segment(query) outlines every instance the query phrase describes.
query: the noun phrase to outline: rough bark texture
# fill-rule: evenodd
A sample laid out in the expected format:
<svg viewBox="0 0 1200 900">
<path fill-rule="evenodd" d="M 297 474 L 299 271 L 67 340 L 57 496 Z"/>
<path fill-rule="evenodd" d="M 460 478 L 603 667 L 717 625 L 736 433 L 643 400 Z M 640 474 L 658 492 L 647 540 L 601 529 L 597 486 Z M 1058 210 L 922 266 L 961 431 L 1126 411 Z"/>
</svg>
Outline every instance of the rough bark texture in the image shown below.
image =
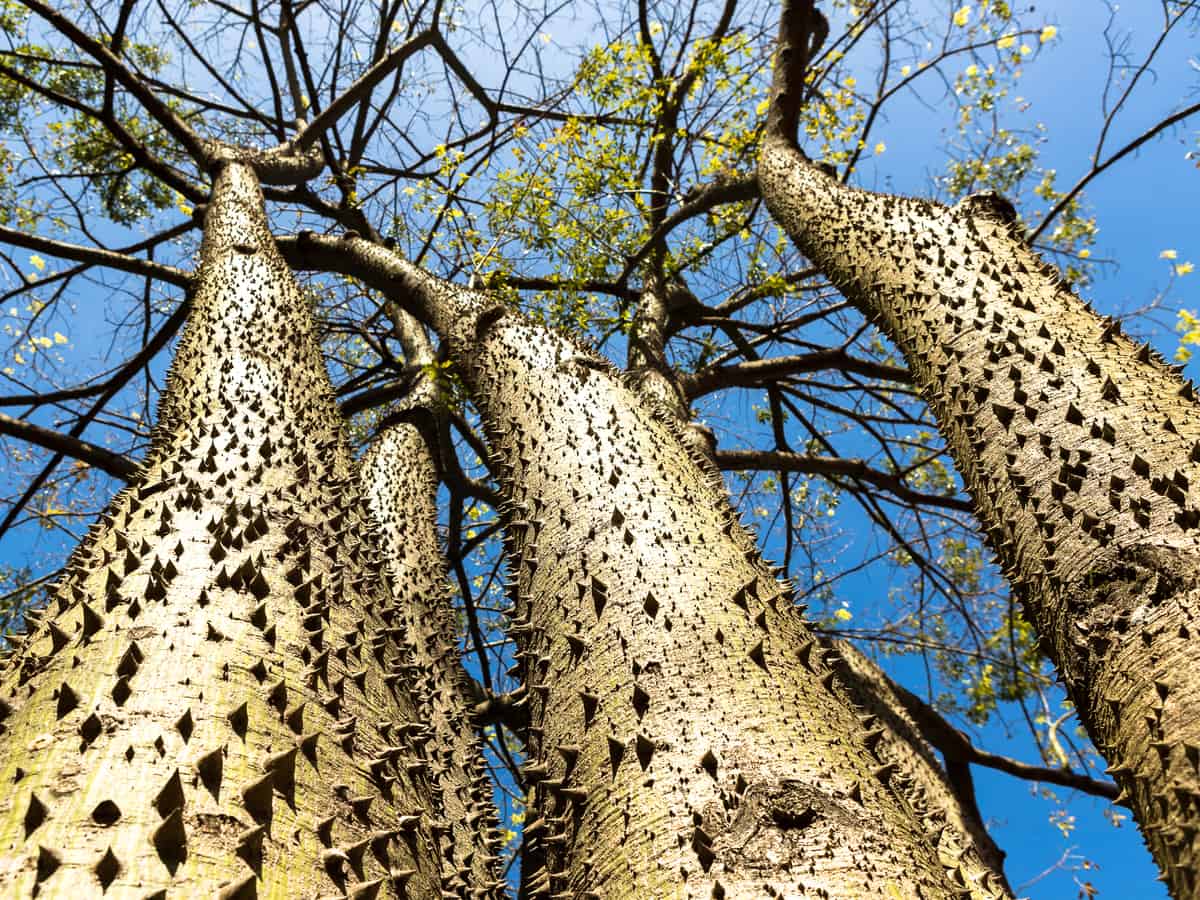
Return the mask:
<svg viewBox="0 0 1200 900">
<path fill-rule="evenodd" d="M 944 869 L 934 845 L 940 833 L 889 787 L 898 768 L 872 752 L 877 735 L 856 717 L 843 684 L 738 522 L 724 492 L 686 452 L 672 414 L 649 404 L 601 358 L 521 319 L 486 297 L 432 278 L 386 250 L 358 237 L 303 235 L 287 249 L 293 264 L 352 274 L 407 305 L 444 337 L 479 403 L 510 504 L 505 511 L 518 602 L 513 624 L 531 707 L 527 780 L 532 784 L 525 895 L 591 898 L 808 896 L 962 897 L 968 881 L 960 866 Z M 1005 896 L 979 884 L 973 896 Z"/>
<path fill-rule="evenodd" d="M 717 487 L 682 449 L 681 435 L 670 414 L 650 415 L 643 399 L 594 354 L 509 314 L 492 312 L 461 324 L 450 336 L 451 350 L 481 409 L 505 492 L 521 676 L 530 693 L 527 779 L 531 785 L 526 888 L 528 896 L 643 897 L 846 896 L 950 896 L 963 881 L 959 868 L 943 869 L 917 814 L 888 787 L 896 769 L 877 758 L 834 673 Z"/>
<path fill-rule="evenodd" d="M 824 175 L 781 137 L 765 141 L 758 171 L 767 205 L 806 255 L 899 346 L 939 422 L 997 553 L 1094 741 L 1108 761 L 1175 896 L 1196 897 L 1200 844 L 1200 643 L 1194 638 L 1200 588 L 1200 497 L 1190 488 L 1200 477 L 1200 412 L 1192 388 L 1148 348 L 1124 337 L 1116 323 L 1094 313 L 1025 245 L 1006 202 L 991 196 L 970 197 L 954 207 L 851 189 Z"/>
<path fill-rule="evenodd" d="M 849 642 L 821 638 L 821 644 L 860 720 L 869 729 L 875 755 L 898 769 L 889 786 L 902 793 L 909 804 L 931 828 L 939 856 L 946 868 L 960 866 L 971 898 L 1012 896 L 1003 872 L 1004 854 L 994 845 L 978 812 L 967 763 L 956 773 L 963 783 L 953 784 L 915 721 L 908 715 L 892 680 Z M 654 287 L 643 292 L 630 337 L 629 378 L 650 404 L 661 402 L 662 411 L 675 418 L 684 435 L 690 438 L 690 409 L 678 399 L 685 396 L 675 372 L 666 363 L 664 352 L 666 305 Z M 708 445 L 706 462 L 712 464 L 712 446 Z M 693 443 L 693 448 L 705 454 L 705 445 Z"/>
<path fill-rule="evenodd" d="M 432 726 L 437 752 L 431 762 L 434 792 L 450 828 L 440 846 L 449 876 L 446 885 L 457 896 L 502 898 L 504 883 L 497 875 L 497 818 L 479 736 L 467 713 L 475 701 L 469 677 L 463 668 L 458 645 L 458 629 L 449 594 L 444 560 L 436 537 L 438 476 L 430 448 L 435 439 L 432 415 L 426 410 L 432 403 L 434 386 L 423 377 L 406 402 L 408 419 L 388 427 L 371 445 L 363 464 L 363 481 L 368 505 L 382 528 L 382 545 L 401 618 L 414 644 L 414 672 L 426 702 L 420 710 L 420 719 Z"/>
<path fill-rule="evenodd" d="M 947 866 L 958 860 L 970 885 L 974 886 L 971 896 L 1012 896 L 1003 873 L 1004 854 L 993 842 L 982 820 L 969 783 L 960 790 L 950 779 L 918 725 L 908 713 L 893 683 L 879 666 L 846 641 L 824 639 L 822 643 L 834 652 L 828 656 L 843 681 L 851 700 L 863 716 L 870 717 L 879 743 L 875 748 L 877 755 L 897 766 L 896 785 L 905 790 L 912 805 L 921 812 L 924 821 L 941 829 L 936 838 L 939 855 Z"/>
<path fill-rule="evenodd" d="M 446 825 L 431 815 L 430 765 L 420 757 L 429 732 L 415 717 L 423 698 L 410 696 L 412 656 L 398 609 L 386 590 L 375 545 L 360 540 L 368 521 L 307 306 L 270 237 L 255 176 L 243 163 L 229 163 L 217 176 L 207 217 L 193 309 L 164 394 L 151 452 L 139 480 L 117 498 L 74 555 L 45 615 L 0 674 L 0 779 L 7 787 L 0 805 L 0 893 L 7 897 L 199 897 L 436 896 L 441 890 L 436 831 Z"/>
</svg>

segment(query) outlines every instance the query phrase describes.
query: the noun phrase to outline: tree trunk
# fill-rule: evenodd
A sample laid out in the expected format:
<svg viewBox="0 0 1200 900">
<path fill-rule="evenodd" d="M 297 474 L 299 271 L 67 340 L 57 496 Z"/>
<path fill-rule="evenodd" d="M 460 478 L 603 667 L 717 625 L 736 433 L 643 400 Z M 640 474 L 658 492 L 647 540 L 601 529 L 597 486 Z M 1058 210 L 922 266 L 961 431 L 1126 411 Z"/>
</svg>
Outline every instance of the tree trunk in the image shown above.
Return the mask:
<svg viewBox="0 0 1200 900">
<path fill-rule="evenodd" d="M 1191 387 L 1149 349 L 1122 336 L 1117 323 L 1097 315 L 1024 242 L 1006 202 L 991 196 L 971 197 L 950 208 L 935 203 L 850 189 L 823 174 L 781 136 L 765 140 L 758 171 L 767 205 L 809 259 L 899 346 L 939 421 L 996 552 L 1097 747 L 1105 755 L 1176 897 L 1196 895 L 1200 806 L 1200 645 L 1193 637 L 1200 584 L 1200 500 L 1189 486 L 1200 478 L 1200 412 Z"/>
<path fill-rule="evenodd" d="M 958 862 L 943 868 L 934 846 L 940 825 L 923 819 L 891 786 L 897 768 L 872 752 L 878 735 L 855 717 L 847 690 L 736 518 L 723 490 L 686 451 L 672 415 L 651 412 L 641 396 L 596 354 L 526 321 L 489 298 L 433 277 L 377 245 L 349 233 L 342 240 L 306 233 L 285 246 L 293 265 L 352 274 L 409 308 L 441 334 L 479 406 L 509 505 L 504 511 L 517 602 L 512 627 L 531 708 L 526 779 L 531 786 L 525 895 L 600 898 L 794 896 L 962 897 L 968 879 Z M 972 897 L 1006 896 L 998 886 L 978 885 Z"/>
<path fill-rule="evenodd" d="M 958 866 L 944 871 L 918 816 L 889 785 L 897 770 L 877 757 L 841 686 L 785 593 L 762 562 L 718 487 L 687 454 L 675 420 L 650 414 L 639 396 L 594 354 L 509 314 L 486 315 L 451 333 L 451 351 L 478 403 L 506 495 L 522 676 L 531 695 L 527 772 L 535 821 L 526 827 L 531 894 L 603 897 L 730 897 L 827 892 L 832 896 L 950 896 L 965 880 Z"/>
<path fill-rule="evenodd" d="M 0 837 L 5 847 L 0 892 L 9 897 L 254 897 L 305 898 L 339 892 L 370 899 L 390 880 L 401 896 L 436 897 L 440 889 L 436 813 L 421 745 L 430 737 L 415 712 L 427 699 L 411 686 L 412 656 L 373 546 L 360 540 L 368 520 L 312 324 L 310 311 L 267 230 L 261 195 L 249 166 L 229 162 L 217 174 L 207 214 L 193 309 L 173 365 L 148 460 L 137 483 L 121 493 L 73 556 L 48 610 L 3 671 L 0 778 L 8 787 L 0 811 Z"/>
<path fill-rule="evenodd" d="M 994 845 L 978 812 L 968 763 L 955 772 L 960 781 L 953 783 L 907 710 L 887 674 L 848 642 L 821 638 L 821 644 L 861 722 L 870 730 L 874 753 L 885 764 L 894 765 L 897 769 L 890 786 L 901 793 L 926 824 L 933 823 L 937 853 L 947 868 L 959 865 L 972 898 L 1012 896 L 1003 872 L 1003 853 Z M 695 441 L 689 408 L 677 399 L 684 396 L 677 373 L 666 364 L 664 353 L 666 309 L 662 294 L 653 284 L 642 293 L 630 339 L 629 378 L 648 404 L 660 404 L 663 414 L 674 417 L 695 450 L 706 454 L 705 471 L 717 472 L 712 445 Z"/>
<path fill-rule="evenodd" d="M 497 818 L 479 736 L 466 711 L 474 705 L 473 690 L 459 653 L 455 614 L 450 602 L 446 570 L 436 534 L 438 477 L 431 449 L 437 441 L 431 408 L 435 386 L 423 376 L 406 400 L 405 418 L 387 428 L 372 444 L 364 460 L 362 476 L 367 503 L 382 528 L 382 547 L 402 619 L 415 647 L 414 660 L 427 702 L 419 710 L 419 720 L 430 724 L 439 753 L 432 763 L 434 791 L 450 828 L 441 848 L 449 876 L 443 886 L 455 896 L 500 898 L 505 884 L 497 875 Z"/>
<path fill-rule="evenodd" d="M 822 639 L 822 643 L 833 652 L 828 656 L 842 680 L 853 703 L 863 716 L 870 717 L 879 742 L 875 753 L 898 768 L 897 783 L 907 783 L 907 795 L 911 804 L 921 812 L 924 821 L 938 826 L 937 848 L 945 865 L 959 859 L 969 884 L 985 886 L 997 895 L 1012 896 L 1003 873 L 1004 853 L 995 845 L 987 831 L 977 807 L 967 764 L 957 774 L 964 783 L 954 783 L 939 761 L 917 722 L 908 713 L 895 685 L 882 669 L 847 641 Z M 987 896 L 981 890 L 971 896 Z"/>
</svg>

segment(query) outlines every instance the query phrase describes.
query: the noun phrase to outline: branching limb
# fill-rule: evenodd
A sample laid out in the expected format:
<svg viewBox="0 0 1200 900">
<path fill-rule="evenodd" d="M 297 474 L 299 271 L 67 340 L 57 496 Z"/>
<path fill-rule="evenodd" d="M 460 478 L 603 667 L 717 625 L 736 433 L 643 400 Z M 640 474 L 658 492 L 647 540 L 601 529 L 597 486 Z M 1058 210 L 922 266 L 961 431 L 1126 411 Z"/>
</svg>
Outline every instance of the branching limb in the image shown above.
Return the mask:
<svg viewBox="0 0 1200 900">
<path fill-rule="evenodd" d="M 201 168 L 211 173 L 228 161 L 246 162 L 253 165 L 261 181 L 268 184 L 294 184 L 310 180 L 319 174 L 325 162 L 319 153 L 307 153 L 288 142 L 266 151 L 234 146 L 199 135 L 179 114 L 153 92 L 144 78 L 128 68 L 120 56 L 102 42 L 92 37 L 71 19 L 39 0 L 26 0 L 25 5 L 82 50 L 102 65 L 107 76 L 113 79 L 132 95 L 147 111 L 182 147 Z"/>
<path fill-rule="evenodd" d="M 680 375 L 681 384 L 690 399 L 727 387 L 760 385 L 765 381 L 818 371 L 837 370 L 856 373 L 866 377 L 906 384 L 910 381 L 908 370 L 902 367 L 884 364 L 852 356 L 842 348 L 833 348 L 804 354 L 753 360 L 731 365 L 710 367 L 697 372 Z"/>
<path fill-rule="evenodd" d="M 137 464 L 125 456 L 85 440 L 65 434 L 0 412 L 0 434 L 19 439 L 69 457 L 80 460 L 119 479 L 130 482 L 138 469 Z"/>
<path fill-rule="evenodd" d="M 0 226 L 0 242 L 69 260 L 98 265 L 155 279 L 186 288 L 191 284 L 192 274 L 172 266 L 146 259 L 96 247 L 89 247 L 55 240 L 4 226 Z"/>
<path fill-rule="evenodd" d="M 781 139 L 792 146 L 796 146 L 800 111 L 808 93 L 806 82 L 810 62 L 828 35 L 829 26 L 824 16 L 816 9 L 814 0 L 784 0 L 781 11 L 779 39 L 774 68 L 766 130 L 767 135 Z"/>
<path fill-rule="evenodd" d="M 892 687 L 909 713 L 921 727 L 922 735 L 947 758 L 948 768 L 951 761 L 977 764 L 1029 780 L 1055 784 L 1111 800 L 1118 796 L 1119 790 L 1115 783 L 1100 780 L 1066 769 L 1031 765 L 975 747 L 968 737 L 922 699 L 894 682 Z"/>
<path fill-rule="evenodd" d="M 821 476 L 834 479 L 843 478 L 873 485 L 888 491 L 902 501 L 970 513 L 974 508 L 968 499 L 923 493 L 906 485 L 899 474 L 878 471 L 860 460 L 761 450 L 723 450 L 716 453 L 716 464 L 723 470 L 746 471 L 782 471 Z"/>
</svg>

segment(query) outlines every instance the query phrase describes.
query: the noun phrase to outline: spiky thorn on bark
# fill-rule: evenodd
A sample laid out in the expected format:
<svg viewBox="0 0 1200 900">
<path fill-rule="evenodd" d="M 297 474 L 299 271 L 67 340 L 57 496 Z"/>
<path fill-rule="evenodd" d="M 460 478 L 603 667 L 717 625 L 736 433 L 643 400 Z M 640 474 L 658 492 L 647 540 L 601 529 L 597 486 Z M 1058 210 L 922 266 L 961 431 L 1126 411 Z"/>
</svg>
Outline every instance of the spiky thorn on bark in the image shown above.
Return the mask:
<svg viewBox="0 0 1200 900">
<path fill-rule="evenodd" d="M 829 26 L 823 14 L 815 8 L 815 0 L 783 0 L 780 18 L 780 28 L 770 96 L 770 104 L 766 126 L 766 134 L 783 140 L 791 146 L 797 147 L 798 118 L 808 92 L 805 83 L 812 59 L 827 38 Z"/>
</svg>

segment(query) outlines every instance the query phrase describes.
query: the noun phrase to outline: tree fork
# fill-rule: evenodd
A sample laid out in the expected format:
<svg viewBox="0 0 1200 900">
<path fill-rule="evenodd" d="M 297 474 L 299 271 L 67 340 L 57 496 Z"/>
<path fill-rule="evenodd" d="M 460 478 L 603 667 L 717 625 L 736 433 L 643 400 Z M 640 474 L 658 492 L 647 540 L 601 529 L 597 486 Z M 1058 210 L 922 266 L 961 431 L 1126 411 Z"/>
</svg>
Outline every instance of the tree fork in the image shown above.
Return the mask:
<svg viewBox="0 0 1200 900">
<path fill-rule="evenodd" d="M 413 658 L 374 545 L 361 539 L 368 520 L 311 319 L 311 312 L 267 231 L 261 193 L 250 167 L 232 161 L 218 172 L 206 218 L 196 296 L 164 393 L 148 459 L 136 483 L 118 495 L 68 563 L 63 579 L 0 675 L 0 777 L 9 787 L 0 809 L 0 838 L 6 849 L 0 889 L 6 896 L 220 897 L 307 896 L 347 890 L 357 896 L 432 896 L 441 890 L 436 831 L 444 827 L 431 794 L 424 726 L 416 721 L 421 689 L 408 675 Z"/>
<path fill-rule="evenodd" d="M 764 137 L 759 163 L 759 179 L 769 209 L 809 259 L 900 348 L 940 424 L 998 558 L 1059 672 L 1089 734 L 1106 759 L 1175 897 L 1194 897 L 1200 888 L 1200 645 L 1193 637 L 1200 590 L 1200 499 L 1192 486 L 1200 477 L 1200 409 L 1192 387 L 1150 349 L 1122 335 L 1119 323 L 1095 314 L 1024 241 L 1008 203 L 993 195 L 971 196 L 953 206 L 849 188 L 824 174 L 795 148 L 792 135 L 776 129 Z"/>
</svg>

